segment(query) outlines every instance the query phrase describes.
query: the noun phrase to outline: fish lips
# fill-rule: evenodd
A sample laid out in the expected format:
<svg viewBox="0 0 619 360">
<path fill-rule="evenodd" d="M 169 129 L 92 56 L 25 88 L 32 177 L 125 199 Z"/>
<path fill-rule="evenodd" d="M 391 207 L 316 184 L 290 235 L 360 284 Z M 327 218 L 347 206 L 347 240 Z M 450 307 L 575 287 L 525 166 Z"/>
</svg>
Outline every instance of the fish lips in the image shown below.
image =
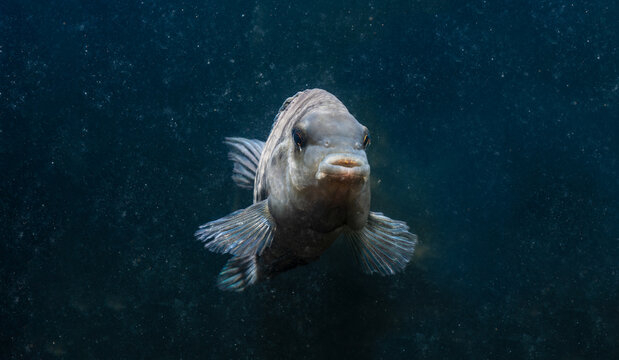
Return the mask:
<svg viewBox="0 0 619 360">
<path fill-rule="evenodd" d="M 316 179 L 321 180 L 326 179 L 345 182 L 366 182 L 370 174 L 370 167 L 366 158 L 358 155 L 346 153 L 334 153 L 326 156 L 319 165 L 318 170 L 316 173 Z"/>
</svg>

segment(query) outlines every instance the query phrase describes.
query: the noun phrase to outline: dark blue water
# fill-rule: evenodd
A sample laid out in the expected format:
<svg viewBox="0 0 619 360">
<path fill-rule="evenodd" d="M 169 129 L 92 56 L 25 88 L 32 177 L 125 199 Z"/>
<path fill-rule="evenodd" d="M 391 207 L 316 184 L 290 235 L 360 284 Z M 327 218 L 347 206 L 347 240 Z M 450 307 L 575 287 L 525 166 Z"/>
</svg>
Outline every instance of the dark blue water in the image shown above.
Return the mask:
<svg viewBox="0 0 619 360">
<path fill-rule="evenodd" d="M 615 359 L 619 358 L 619 65 L 616 1 L 400 1 L 340 2 L 214 1 L 1 1 L 0 12 L 0 357 L 6 359 L 307 359 Z M 240 294 L 220 292 L 215 286 L 216 275 L 227 258 L 205 251 L 191 236 L 198 225 L 250 204 L 251 193 L 233 186 L 223 136 L 266 139 L 277 110 L 288 95 L 313 86 L 333 92 L 372 133 L 373 142 L 368 154 L 372 167 L 373 209 L 408 222 L 421 239 L 417 254 L 405 273 L 392 277 L 362 275 L 344 246 L 337 244 L 316 263 L 290 271 Z"/>
</svg>

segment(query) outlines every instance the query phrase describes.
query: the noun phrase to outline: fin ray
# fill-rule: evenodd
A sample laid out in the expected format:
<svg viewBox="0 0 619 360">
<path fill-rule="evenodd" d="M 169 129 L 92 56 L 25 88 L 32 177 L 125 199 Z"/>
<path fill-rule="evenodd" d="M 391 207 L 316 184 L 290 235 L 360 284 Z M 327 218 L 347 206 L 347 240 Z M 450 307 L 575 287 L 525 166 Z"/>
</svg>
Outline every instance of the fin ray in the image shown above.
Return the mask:
<svg viewBox="0 0 619 360">
<path fill-rule="evenodd" d="M 228 157 L 234 163 L 232 179 L 238 187 L 252 189 L 254 185 L 254 181 L 259 162 L 265 142 L 254 139 L 249 139 L 238 137 L 226 137 L 224 143 L 229 146 L 230 150 Z"/>
<path fill-rule="evenodd" d="M 362 230 L 347 232 L 345 235 L 347 242 L 351 247 L 356 258 L 366 273 L 379 273 L 383 275 L 390 275 L 395 273 L 404 269 L 412 256 L 417 242 L 417 236 L 409 232 L 409 228 L 405 222 L 390 219 L 381 213 L 370 212 L 366 225 Z"/>
<path fill-rule="evenodd" d="M 268 210 L 267 199 L 243 209 L 238 210 L 222 218 L 210 222 L 200 226 L 198 230 L 194 234 L 198 240 L 206 243 L 205 246 L 208 250 L 219 253 L 229 253 L 238 256 L 246 256 L 261 255 L 263 251 L 271 245 L 273 238 L 275 223 Z"/>
<path fill-rule="evenodd" d="M 255 256 L 232 256 L 222 269 L 218 276 L 217 285 L 220 290 L 229 291 L 234 291 L 238 292 L 242 291 L 247 287 L 257 282 L 258 278 L 257 264 Z"/>
</svg>

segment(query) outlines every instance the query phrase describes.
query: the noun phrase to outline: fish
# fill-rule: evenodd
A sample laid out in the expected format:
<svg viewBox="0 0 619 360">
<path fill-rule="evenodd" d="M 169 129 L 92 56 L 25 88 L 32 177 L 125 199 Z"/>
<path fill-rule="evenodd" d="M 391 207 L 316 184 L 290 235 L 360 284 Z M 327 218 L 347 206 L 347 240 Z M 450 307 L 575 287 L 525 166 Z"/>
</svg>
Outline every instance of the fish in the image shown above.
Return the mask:
<svg viewBox="0 0 619 360">
<path fill-rule="evenodd" d="M 253 189 L 253 204 L 221 218 L 201 225 L 194 235 L 209 251 L 232 255 L 217 277 L 217 287 L 222 290 L 239 292 L 260 281 L 269 279 L 280 273 L 316 261 L 340 237 L 346 242 L 364 272 L 370 274 L 392 275 L 404 270 L 413 255 L 418 240 L 405 222 L 392 219 L 379 212 L 370 211 L 370 166 L 365 152 L 371 142 L 368 128 L 360 124 L 337 97 L 322 89 L 307 89 L 287 98 L 276 115 L 271 131 L 266 141 L 236 137 L 226 137 L 224 142 L 230 149 L 228 156 L 233 164 L 232 179 L 240 188 Z"/>
</svg>

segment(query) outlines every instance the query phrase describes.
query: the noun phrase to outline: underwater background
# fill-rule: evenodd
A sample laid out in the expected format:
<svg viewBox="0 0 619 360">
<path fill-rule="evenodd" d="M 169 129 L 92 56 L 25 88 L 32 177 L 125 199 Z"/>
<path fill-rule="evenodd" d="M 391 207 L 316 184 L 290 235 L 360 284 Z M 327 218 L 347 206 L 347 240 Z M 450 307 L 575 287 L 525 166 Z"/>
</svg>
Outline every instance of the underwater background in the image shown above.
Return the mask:
<svg viewBox="0 0 619 360">
<path fill-rule="evenodd" d="M 619 65 L 617 26 L 619 3 L 615 1 L 254 1 L 54 1 L 1 0 L 0 11 L 0 359 L 619 359 Z M 239 293 L 220 292 L 214 280 L 228 257 L 208 252 L 192 237 L 197 226 L 251 204 L 251 192 L 234 186 L 223 138 L 230 135 L 266 140 L 275 114 L 285 99 L 298 91 L 318 87 L 334 93 L 373 135 L 368 155 L 372 170 L 372 209 L 408 223 L 421 241 L 406 272 L 390 277 L 363 275 L 345 246 L 337 243 L 317 262 L 291 271 Z"/>
</svg>

